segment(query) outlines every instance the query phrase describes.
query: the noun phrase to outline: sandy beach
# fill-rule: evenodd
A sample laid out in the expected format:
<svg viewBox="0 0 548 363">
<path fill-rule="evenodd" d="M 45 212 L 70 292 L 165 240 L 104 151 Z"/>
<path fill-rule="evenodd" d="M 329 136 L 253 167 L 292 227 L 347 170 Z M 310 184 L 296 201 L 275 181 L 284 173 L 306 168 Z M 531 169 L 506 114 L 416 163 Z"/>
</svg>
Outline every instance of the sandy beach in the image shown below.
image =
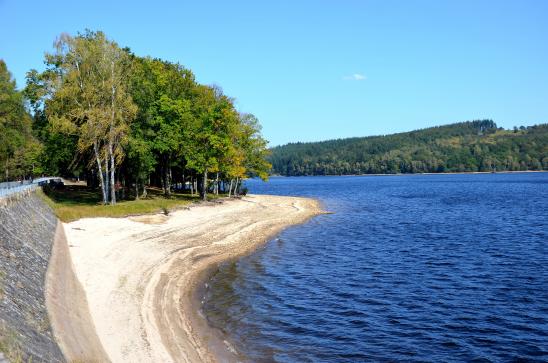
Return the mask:
<svg viewBox="0 0 548 363">
<path fill-rule="evenodd" d="M 287 226 L 300 223 L 322 212 L 318 202 L 304 198 L 250 195 L 244 198 L 197 205 L 165 215 L 153 215 L 123 218 L 103 218 L 83 219 L 63 225 L 76 275 L 83 286 L 89 306 L 90 315 L 101 343 L 111 362 L 192 362 L 237 361 L 237 356 L 232 354 L 220 335 L 208 327 L 207 322 L 200 312 L 200 290 L 208 276 L 220 262 L 249 253 Z"/>
</svg>

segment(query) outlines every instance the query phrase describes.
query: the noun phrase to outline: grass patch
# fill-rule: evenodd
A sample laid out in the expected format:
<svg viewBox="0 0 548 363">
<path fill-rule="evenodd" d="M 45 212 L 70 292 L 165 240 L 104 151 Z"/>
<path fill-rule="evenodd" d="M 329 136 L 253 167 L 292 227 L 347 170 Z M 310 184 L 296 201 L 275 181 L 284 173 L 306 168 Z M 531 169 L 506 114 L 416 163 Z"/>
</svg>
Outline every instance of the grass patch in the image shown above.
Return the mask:
<svg viewBox="0 0 548 363">
<path fill-rule="evenodd" d="M 60 220 L 67 222 L 73 221 L 81 218 L 104 217 L 124 217 L 134 215 L 157 213 L 163 213 L 167 215 L 170 211 L 175 210 L 191 203 L 199 201 L 198 197 L 187 194 L 173 193 L 171 198 L 164 198 L 160 190 L 146 188 L 149 195 L 146 199 L 134 200 L 125 200 L 118 202 L 115 206 L 101 204 L 101 196 L 100 191 L 90 189 L 83 186 L 66 186 L 62 188 L 50 190 L 43 192 L 39 190 L 38 193 L 44 200 L 54 211 Z M 223 196 L 211 195 L 211 199 L 216 199 Z"/>
</svg>

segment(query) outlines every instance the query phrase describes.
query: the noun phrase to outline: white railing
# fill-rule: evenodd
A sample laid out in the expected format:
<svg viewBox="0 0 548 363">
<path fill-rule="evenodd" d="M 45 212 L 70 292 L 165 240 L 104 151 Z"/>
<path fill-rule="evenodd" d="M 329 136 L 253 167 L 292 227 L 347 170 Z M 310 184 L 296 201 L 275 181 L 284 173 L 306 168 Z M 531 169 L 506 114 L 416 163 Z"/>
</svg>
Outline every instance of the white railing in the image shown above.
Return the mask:
<svg viewBox="0 0 548 363">
<path fill-rule="evenodd" d="M 18 193 L 29 190 L 33 190 L 39 186 L 43 186 L 51 181 L 62 182 L 62 179 L 58 177 L 43 177 L 38 179 L 30 180 L 25 180 L 21 181 L 9 182 L 0 183 L 0 198 L 9 196 Z"/>
</svg>

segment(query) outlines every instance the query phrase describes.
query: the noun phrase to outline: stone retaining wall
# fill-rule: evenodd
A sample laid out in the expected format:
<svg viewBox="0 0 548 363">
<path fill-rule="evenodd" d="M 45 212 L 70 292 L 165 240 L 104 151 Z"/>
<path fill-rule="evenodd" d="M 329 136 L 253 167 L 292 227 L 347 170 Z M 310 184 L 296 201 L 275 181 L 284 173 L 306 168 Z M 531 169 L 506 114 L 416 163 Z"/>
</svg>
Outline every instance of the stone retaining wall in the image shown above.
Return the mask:
<svg viewBox="0 0 548 363">
<path fill-rule="evenodd" d="M 57 219 L 50 208 L 34 192 L 28 191 L 4 198 L 0 204 L 0 350 L 9 361 L 56 362 L 65 362 L 64 357 L 53 335 L 45 300 L 46 274 L 58 223 Z"/>
</svg>

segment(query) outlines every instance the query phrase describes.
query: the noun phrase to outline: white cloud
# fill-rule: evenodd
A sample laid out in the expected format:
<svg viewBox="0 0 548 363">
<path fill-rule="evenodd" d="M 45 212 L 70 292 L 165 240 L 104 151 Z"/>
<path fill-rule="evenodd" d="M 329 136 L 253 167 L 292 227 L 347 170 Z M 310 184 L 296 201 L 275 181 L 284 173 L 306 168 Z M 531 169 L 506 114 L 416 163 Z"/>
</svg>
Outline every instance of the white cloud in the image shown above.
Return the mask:
<svg viewBox="0 0 548 363">
<path fill-rule="evenodd" d="M 356 73 L 349 76 L 344 76 L 343 78 L 344 80 L 361 81 L 366 79 L 366 76 L 362 74 L 358 73 Z"/>
</svg>

